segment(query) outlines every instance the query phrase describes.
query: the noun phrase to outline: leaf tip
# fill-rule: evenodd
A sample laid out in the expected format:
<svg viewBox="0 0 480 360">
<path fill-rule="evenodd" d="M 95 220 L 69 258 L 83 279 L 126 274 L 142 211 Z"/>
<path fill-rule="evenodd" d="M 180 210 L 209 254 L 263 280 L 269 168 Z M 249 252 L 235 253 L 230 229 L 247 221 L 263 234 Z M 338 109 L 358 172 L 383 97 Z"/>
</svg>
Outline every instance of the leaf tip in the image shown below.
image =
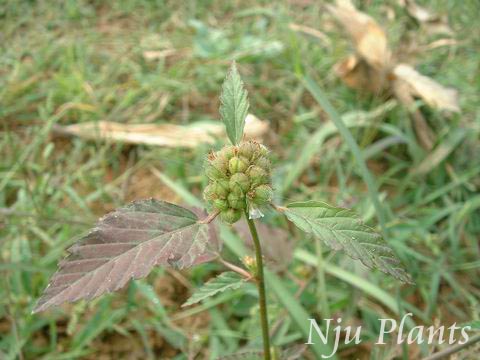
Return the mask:
<svg viewBox="0 0 480 360">
<path fill-rule="evenodd" d="M 225 125 L 227 134 L 229 139 L 233 145 L 239 144 L 243 137 L 244 128 L 249 106 L 248 95 L 243 82 L 237 68 L 236 62 L 233 60 L 222 85 L 222 89 L 220 97 L 220 115 Z"/>
</svg>

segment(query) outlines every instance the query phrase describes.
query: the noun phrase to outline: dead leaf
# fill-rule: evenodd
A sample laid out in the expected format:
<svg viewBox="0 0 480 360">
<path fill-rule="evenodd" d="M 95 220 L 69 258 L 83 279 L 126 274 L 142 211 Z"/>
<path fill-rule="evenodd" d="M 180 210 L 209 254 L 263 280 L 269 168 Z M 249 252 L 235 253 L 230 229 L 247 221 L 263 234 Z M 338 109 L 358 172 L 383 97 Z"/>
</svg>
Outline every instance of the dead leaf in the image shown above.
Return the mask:
<svg viewBox="0 0 480 360">
<path fill-rule="evenodd" d="M 370 65 L 378 69 L 385 69 L 388 65 L 391 59 L 391 53 L 388 47 L 388 41 L 385 33 L 375 20 L 368 15 L 356 9 L 349 0 L 337 0 L 336 5 L 326 4 L 327 9 L 340 23 L 353 40 L 356 49 L 359 55 Z"/>
<path fill-rule="evenodd" d="M 395 58 L 389 48 L 386 34 L 373 18 L 355 8 L 350 0 L 337 0 L 336 5 L 327 5 L 327 9 L 338 21 L 351 37 L 356 49 L 356 54 L 351 55 L 335 64 L 334 70 L 347 86 L 354 88 L 360 91 L 366 90 L 375 94 L 386 92 L 395 95 L 408 109 L 413 119 L 413 125 L 421 146 L 428 150 L 432 149 L 435 137 L 426 120 L 419 109 L 415 105 L 415 98 L 421 98 L 428 105 L 435 108 L 452 112 L 459 112 L 458 94 L 455 89 L 444 87 L 432 79 L 419 73 L 409 65 L 399 63 L 398 55 L 405 52 L 399 49 Z M 399 0 L 400 5 L 406 8 L 408 12 L 422 24 L 428 24 L 427 32 L 433 27 L 447 24 L 444 19 L 415 4 L 413 0 Z M 428 46 L 433 47 L 457 44 L 447 39 L 443 39 Z"/>
<path fill-rule="evenodd" d="M 388 80 L 386 74 L 382 71 L 373 68 L 364 60 L 357 55 L 349 55 L 347 58 L 340 61 L 335 64 L 333 70 L 342 80 L 347 86 L 357 90 L 367 90 L 373 93 L 377 94 L 383 91 L 388 86 Z"/>
<path fill-rule="evenodd" d="M 328 36 L 324 33 L 316 29 L 306 26 L 293 23 L 289 23 L 289 29 L 309 35 L 318 39 L 325 45 L 329 47 L 331 44 L 331 42 Z"/>
<path fill-rule="evenodd" d="M 434 41 L 426 46 L 425 45 L 425 49 L 430 50 L 445 46 L 453 46 L 458 45 L 458 42 L 454 39 L 449 38 L 445 38 L 443 39 L 439 39 Z"/>
<path fill-rule="evenodd" d="M 445 87 L 432 79 L 419 73 L 412 66 L 405 64 L 398 64 L 393 71 L 393 75 L 396 77 L 394 81 L 402 83 L 397 85 L 401 92 L 407 92 L 413 96 L 419 97 L 424 100 L 426 104 L 430 105 L 431 107 L 452 112 L 460 112 L 458 101 L 458 92 L 456 89 Z"/>
<path fill-rule="evenodd" d="M 426 23 L 425 26 L 426 32 L 430 35 L 435 35 L 442 34 L 451 36 L 455 35 L 453 31 L 447 23 L 447 19 L 439 19 L 439 20 L 431 22 Z"/>
<path fill-rule="evenodd" d="M 213 143 L 220 137 L 226 138 L 224 125 L 220 122 L 199 122 L 188 125 L 162 124 L 128 124 L 105 121 L 89 122 L 64 126 L 55 126 L 54 130 L 57 134 L 66 135 L 72 135 L 91 140 L 104 140 L 134 144 L 142 144 L 169 147 L 179 147 L 194 148 L 203 143 Z M 245 137 L 248 139 L 260 139 L 267 131 L 269 126 L 267 122 L 259 119 L 251 114 L 247 115 L 245 127 Z"/>
<path fill-rule="evenodd" d="M 162 50 L 156 50 L 144 51 L 143 53 L 143 57 L 147 60 L 155 60 L 162 59 L 169 56 L 173 55 L 178 51 L 175 49 L 166 49 Z"/>
<path fill-rule="evenodd" d="M 437 34 L 444 34 L 453 35 L 453 31 L 448 24 L 448 18 L 440 16 L 428 9 L 417 4 L 412 0 L 401 0 L 399 2 L 401 6 L 405 7 L 409 15 L 419 22 L 423 26 L 428 33 L 432 35 Z"/>
<path fill-rule="evenodd" d="M 415 100 L 413 95 L 410 90 L 410 86 L 403 81 L 392 81 L 392 89 L 393 93 L 398 100 L 403 104 L 410 113 L 413 120 L 413 125 L 415 129 L 415 132 L 420 144 L 424 149 L 429 150 L 433 149 L 434 139 L 434 135 L 427 122 L 420 110 L 415 106 Z"/>
<path fill-rule="evenodd" d="M 438 144 L 436 148 L 424 158 L 420 164 L 411 170 L 411 173 L 417 175 L 422 175 L 426 174 L 430 172 L 434 169 L 443 161 L 454 151 L 457 146 L 459 146 L 464 139 L 467 134 L 465 130 L 460 128 L 456 130 L 448 136 L 445 140 Z"/>
<path fill-rule="evenodd" d="M 418 21 L 422 23 L 422 22 L 426 22 L 434 20 L 438 17 L 430 11 L 428 9 L 418 5 L 414 1 L 410 0 L 402 0 L 398 3 L 403 7 L 405 7 L 409 15 L 416 19 Z"/>
</svg>

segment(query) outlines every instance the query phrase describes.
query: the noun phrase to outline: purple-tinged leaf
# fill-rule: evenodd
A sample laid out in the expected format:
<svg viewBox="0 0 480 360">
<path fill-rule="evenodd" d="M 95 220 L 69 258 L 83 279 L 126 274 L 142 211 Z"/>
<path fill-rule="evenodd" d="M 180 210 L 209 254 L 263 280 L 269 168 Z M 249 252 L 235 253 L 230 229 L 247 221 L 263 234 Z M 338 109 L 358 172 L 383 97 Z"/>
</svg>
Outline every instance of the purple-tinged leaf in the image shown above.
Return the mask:
<svg viewBox="0 0 480 360">
<path fill-rule="evenodd" d="M 161 265 L 181 269 L 212 260 L 220 250 L 220 244 L 215 234 L 214 225 L 201 223 L 194 213 L 181 207 L 162 201 L 151 199 L 134 202 L 101 218 L 93 229 L 77 243 L 68 249 L 69 255 L 59 263 L 59 269 L 53 276 L 33 312 L 40 312 L 52 306 L 81 299 L 90 299 L 120 289 L 131 279 L 136 279 L 146 277 L 154 266 Z"/>
</svg>

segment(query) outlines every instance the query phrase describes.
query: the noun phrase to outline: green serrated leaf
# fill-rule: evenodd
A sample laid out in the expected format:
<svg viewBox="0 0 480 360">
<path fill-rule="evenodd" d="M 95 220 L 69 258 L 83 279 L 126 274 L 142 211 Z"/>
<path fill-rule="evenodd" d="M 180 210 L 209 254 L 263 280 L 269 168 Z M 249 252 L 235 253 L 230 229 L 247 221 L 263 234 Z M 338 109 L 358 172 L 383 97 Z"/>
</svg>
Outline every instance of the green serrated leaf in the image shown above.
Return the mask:
<svg viewBox="0 0 480 360">
<path fill-rule="evenodd" d="M 182 306 L 188 306 L 199 302 L 205 299 L 213 296 L 221 292 L 228 290 L 234 290 L 239 288 L 245 283 L 245 279 L 238 274 L 237 273 L 228 271 L 222 273 L 215 278 L 209 281 L 199 288 L 195 292 Z"/>
<path fill-rule="evenodd" d="M 359 260 L 369 268 L 376 268 L 404 282 L 411 283 L 410 277 L 400 265 L 400 261 L 395 256 L 393 251 L 386 243 L 381 236 L 371 228 L 367 226 L 357 217 L 353 211 L 347 209 L 334 207 L 323 202 L 317 201 L 308 201 L 306 202 L 297 202 L 289 204 L 285 210 L 285 214 L 289 220 L 302 230 L 315 236 L 322 240 L 326 245 L 335 250 L 344 250 L 351 258 Z"/>
<path fill-rule="evenodd" d="M 247 96 L 247 91 L 244 89 L 242 80 L 234 62 L 231 67 L 224 81 L 220 98 L 221 103 L 220 108 L 220 114 L 225 125 L 227 134 L 233 145 L 237 144 L 242 140 L 246 117 L 248 112 L 249 104 Z"/>
</svg>

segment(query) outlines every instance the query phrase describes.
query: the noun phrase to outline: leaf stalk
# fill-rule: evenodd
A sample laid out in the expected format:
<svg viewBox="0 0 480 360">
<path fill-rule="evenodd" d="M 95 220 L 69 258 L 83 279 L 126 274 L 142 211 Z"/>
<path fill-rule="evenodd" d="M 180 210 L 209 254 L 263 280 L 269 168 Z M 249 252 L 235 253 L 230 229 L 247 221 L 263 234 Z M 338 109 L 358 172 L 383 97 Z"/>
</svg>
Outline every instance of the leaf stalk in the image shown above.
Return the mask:
<svg viewBox="0 0 480 360">
<path fill-rule="evenodd" d="M 212 222 L 220 213 L 220 211 L 218 210 L 216 210 L 210 214 L 205 218 L 199 221 L 199 223 L 204 224 L 208 224 Z"/>
<path fill-rule="evenodd" d="M 219 257 L 218 261 L 224 265 L 224 266 L 237 273 L 241 275 L 247 280 L 251 280 L 252 278 L 252 274 L 251 274 L 247 271 Z"/>
</svg>

